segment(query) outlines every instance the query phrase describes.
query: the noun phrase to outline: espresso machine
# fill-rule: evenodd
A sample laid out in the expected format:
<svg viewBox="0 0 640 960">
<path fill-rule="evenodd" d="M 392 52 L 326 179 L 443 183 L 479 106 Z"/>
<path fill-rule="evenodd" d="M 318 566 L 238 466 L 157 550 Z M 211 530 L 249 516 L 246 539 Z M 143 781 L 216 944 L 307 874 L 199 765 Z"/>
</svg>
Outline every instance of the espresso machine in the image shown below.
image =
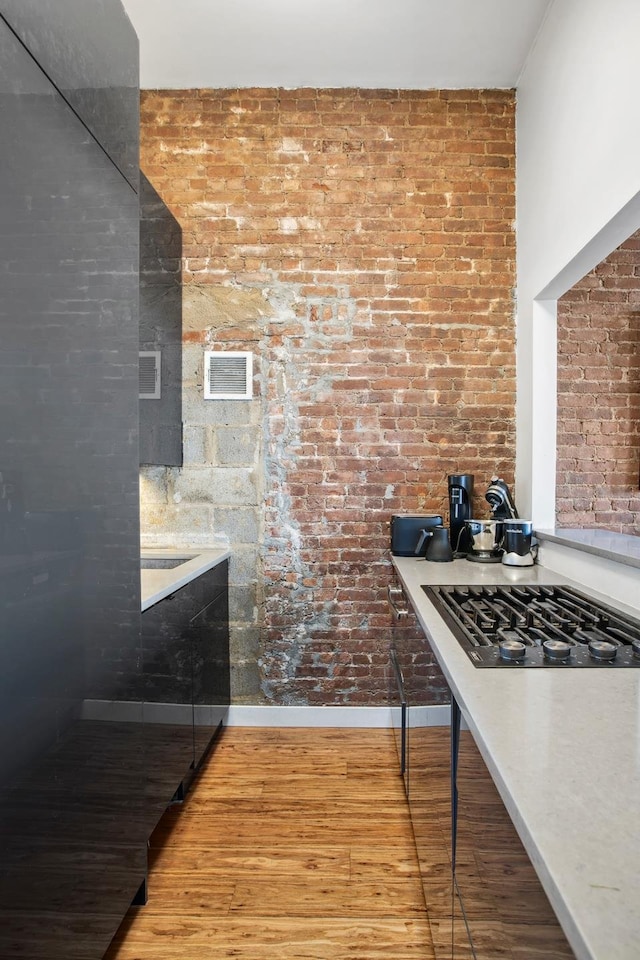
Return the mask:
<svg viewBox="0 0 640 960">
<path fill-rule="evenodd" d="M 518 514 L 514 501 L 507 484 L 503 479 L 497 476 L 493 476 L 486 492 L 485 497 L 491 508 L 491 518 L 494 520 L 503 520 L 507 519 L 514 520 L 518 520 Z"/>
<path fill-rule="evenodd" d="M 472 516 L 473 510 L 473 497 L 474 475 L 467 474 L 463 475 L 448 475 L 449 516 L 450 538 L 451 547 L 456 554 L 466 555 L 471 547 L 471 539 L 466 523 Z"/>
</svg>

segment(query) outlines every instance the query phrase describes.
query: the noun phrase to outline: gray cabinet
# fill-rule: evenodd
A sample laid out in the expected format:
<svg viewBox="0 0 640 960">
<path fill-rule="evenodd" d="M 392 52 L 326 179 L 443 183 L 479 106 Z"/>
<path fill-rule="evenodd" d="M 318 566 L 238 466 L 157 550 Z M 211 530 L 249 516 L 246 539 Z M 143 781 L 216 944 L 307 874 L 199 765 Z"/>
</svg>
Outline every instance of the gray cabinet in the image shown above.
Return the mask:
<svg viewBox="0 0 640 960">
<path fill-rule="evenodd" d="M 192 669 L 188 628 L 190 609 L 189 594 L 178 591 L 142 613 L 142 666 L 141 687 L 135 691 L 135 697 L 143 700 L 145 755 L 145 818 L 147 833 L 152 832 L 173 797 L 181 798 L 193 764 L 193 734 Z"/>
<path fill-rule="evenodd" d="M 400 772 L 404 779 L 407 796 L 409 795 L 408 736 L 408 726 L 410 707 L 408 700 L 408 685 L 405 679 L 405 670 L 411 667 L 407 654 L 403 628 L 406 623 L 409 613 L 408 602 L 401 587 L 397 585 L 388 585 L 388 597 L 392 618 L 392 630 L 388 681 L 389 701 L 392 706 L 392 724 L 398 757 Z"/>
<path fill-rule="evenodd" d="M 400 586 L 392 586 L 389 590 L 389 598 L 393 612 L 393 621 L 389 676 L 389 701 L 395 709 L 394 732 L 400 767 L 408 800 L 416 848 L 421 866 L 421 878 L 428 910 L 436 960 L 451 960 L 452 880 L 450 862 L 451 818 L 450 767 L 450 745 L 430 727 L 422 725 L 419 708 L 428 702 L 427 682 L 431 653 L 427 638 L 416 629 L 409 613 L 410 605 Z"/>
<path fill-rule="evenodd" d="M 404 777 L 406 791 L 408 796 L 409 787 L 407 757 L 407 724 L 409 705 L 407 700 L 405 679 L 399 661 L 396 649 L 393 645 L 390 652 L 389 701 L 392 707 L 392 726 L 398 759 L 400 773 Z"/>
<path fill-rule="evenodd" d="M 124 702 L 140 666 L 140 601 L 138 495 L 138 199 L 121 154 L 109 145 L 124 135 L 137 164 L 137 41 L 118 0 L 100 0 L 96 21 L 76 2 L 77 24 L 60 22 L 72 6 L 64 0 L 0 0 L 0 264 L 0 641 L 3 669 L 0 679 L 0 957 L 68 959 L 70 946 L 84 959 L 101 956 L 146 874 L 146 839 L 140 801 L 144 793 L 142 699 Z M 132 96 L 98 124 L 82 93 L 100 85 L 82 77 L 89 46 L 104 43 L 111 72 L 101 80 L 105 97 L 112 81 L 125 89 L 133 76 Z M 123 710 L 107 717 L 99 706 L 106 701 L 121 703 Z M 81 45 L 68 43 L 76 28 L 87 32 Z M 112 58 L 108 46 L 114 36 L 119 53 Z M 120 76 L 120 52 L 127 64 Z"/>
<path fill-rule="evenodd" d="M 122 174 L 137 191 L 138 185 L 139 147 L 139 91 L 138 40 L 120 0 L 91 0 L 90 9 L 85 0 L 0 0 L 0 13 L 40 65 L 55 86 Z"/>
<path fill-rule="evenodd" d="M 412 690 L 404 678 L 408 710 L 406 768 L 408 779 L 405 783 L 436 960 L 494 960 L 498 957 L 526 956 L 547 960 L 574 960 L 574 955 L 469 730 L 461 730 L 461 714 L 453 697 L 450 742 L 432 728 L 419 725 L 411 719 Z"/>
<path fill-rule="evenodd" d="M 452 714 L 454 806 L 453 837 L 454 843 L 453 960 L 493 960 L 500 956 L 534 957 L 538 960 L 574 960 L 574 954 L 562 930 L 470 732 L 460 729 L 460 712 L 455 703 Z"/>
<path fill-rule="evenodd" d="M 221 570 L 213 575 L 207 584 L 208 598 L 205 606 L 195 613 L 190 622 L 190 632 L 193 673 L 194 736 L 194 766 L 196 770 L 204 758 L 214 737 L 225 719 L 230 702 L 230 665 L 228 620 L 229 614 L 227 579 L 227 561 L 223 566 L 225 579 L 222 583 Z"/>
<path fill-rule="evenodd" d="M 144 465 L 182 465 L 182 290 L 181 273 L 182 233 L 178 222 L 142 171 L 140 177 L 140 340 L 141 362 L 155 372 L 151 388 L 147 378 L 141 376 L 140 409 L 140 463 Z"/>
<path fill-rule="evenodd" d="M 147 778 L 145 819 L 152 830 L 173 796 L 180 798 L 222 724 L 230 702 L 228 612 L 228 562 L 224 561 L 142 613 L 142 686 L 140 692 L 144 700 L 144 710 Z"/>
<path fill-rule="evenodd" d="M 409 804 L 414 837 L 420 865 L 422 882 L 429 918 L 436 960 L 451 960 L 451 918 L 452 914 L 451 849 L 451 799 L 449 774 L 450 766 L 450 744 L 429 727 L 410 722 L 409 737 L 409 769 L 410 773 Z"/>
</svg>

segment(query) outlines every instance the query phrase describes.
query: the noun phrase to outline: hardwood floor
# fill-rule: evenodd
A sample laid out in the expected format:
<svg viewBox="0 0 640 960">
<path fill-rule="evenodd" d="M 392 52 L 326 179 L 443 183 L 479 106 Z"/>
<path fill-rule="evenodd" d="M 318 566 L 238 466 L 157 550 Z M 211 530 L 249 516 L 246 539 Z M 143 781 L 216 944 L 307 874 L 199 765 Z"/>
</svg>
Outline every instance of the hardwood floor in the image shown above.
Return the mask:
<svg viewBox="0 0 640 960">
<path fill-rule="evenodd" d="M 398 770 L 392 732 L 384 730 L 233 728 L 226 728 L 184 804 L 168 811 L 151 839 L 148 904 L 130 910 L 104 960 L 319 960 L 399 960 L 434 957 L 408 808 Z"/>
</svg>

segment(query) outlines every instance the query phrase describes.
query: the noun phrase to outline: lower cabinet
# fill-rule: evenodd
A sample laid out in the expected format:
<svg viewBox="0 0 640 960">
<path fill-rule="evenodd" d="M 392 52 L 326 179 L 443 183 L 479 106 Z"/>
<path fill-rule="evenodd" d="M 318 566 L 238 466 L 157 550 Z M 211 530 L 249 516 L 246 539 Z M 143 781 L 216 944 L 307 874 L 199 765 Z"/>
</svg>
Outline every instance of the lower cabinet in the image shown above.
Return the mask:
<svg viewBox="0 0 640 960">
<path fill-rule="evenodd" d="M 576 960 L 574 955 L 469 730 L 461 730 L 460 710 L 452 697 L 451 737 L 442 736 L 444 731 L 412 722 L 409 705 L 406 770 L 409 774 L 407 796 L 436 960 L 496 960 L 500 957 L 534 960 Z"/>
<path fill-rule="evenodd" d="M 426 689 L 432 655 L 428 642 L 409 620 L 409 603 L 400 586 L 390 586 L 388 593 L 393 619 L 388 679 L 389 701 L 392 707 L 392 721 L 400 768 L 408 801 L 433 941 L 436 960 L 451 960 L 452 939 L 451 934 L 452 903 L 451 840 L 450 743 L 433 727 L 424 725 L 424 706 L 429 702 Z"/>
<path fill-rule="evenodd" d="M 423 709 L 433 703 L 433 694 L 428 690 L 430 674 L 433 670 L 433 655 L 426 639 L 409 615 L 409 603 L 400 586 L 389 586 L 388 597 L 393 619 L 388 670 L 388 695 L 392 710 L 392 720 L 400 770 L 404 778 L 407 796 L 411 802 L 414 789 L 414 763 L 416 766 L 416 789 L 420 789 L 417 782 L 421 777 L 420 766 L 424 747 L 420 730 L 424 715 Z"/>
<path fill-rule="evenodd" d="M 408 705 L 405 681 L 396 650 L 393 646 L 390 653 L 389 686 L 389 701 L 392 707 L 392 725 L 398 758 L 400 772 L 405 781 L 405 788 L 408 797 L 409 789 L 407 755 L 407 735 Z"/>
<path fill-rule="evenodd" d="M 436 960 L 451 960 L 452 877 L 451 870 L 451 804 L 450 781 L 450 746 L 448 740 L 432 727 L 420 726 L 414 723 L 411 727 L 409 753 L 410 775 L 409 801 L 411 818 Z"/>
<path fill-rule="evenodd" d="M 193 673 L 192 699 L 193 706 L 194 770 L 202 762 L 214 737 L 221 727 L 227 713 L 230 701 L 230 679 L 228 623 L 229 615 L 225 565 L 225 584 L 211 584 L 213 598 L 191 618 L 190 632 Z"/>
<path fill-rule="evenodd" d="M 221 726 L 230 702 L 230 684 L 228 618 L 228 562 L 224 561 L 148 609 L 142 614 L 142 682 L 146 778 L 145 814 L 150 832 L 172 799 L 179 800 Z"/>
<path fill-rule="evenodd" d="M 453 889 L 452 960 L 493 960 L 497 957 L 521 956 L 538 960 L 574 960 L 575 956 L 565 936 L 470 732 L 460 729 L 460 711 L 453 700 L 452 721 L 452 782 L 454 786 L 453 825 Z"/>
<path fill-rule="evenodd" d="M 100 696 L 85 697 L 71 713 L 68 691 L 77 682 L 78 658 L 68 660 L 61 642 L 55 649 L 60 663 L 33 658 L 27 685 L 6 690 L 5 710 L 13 710 L 16 722 L 2 731 L 4 757 L 11 762 L 0 789 L 0 959 L 5 960 L 101 960 L 133 899 L 143 903 L 146 894 L 147 840 L 173 798 L 180 798 L 222 724 L 229 702 L 229 668 L 227 566 L 225 561 L 143 613 L 141 643 L 134 647 L 102 649 L 102 671 L 112 685 L 99 687 Z M 58 629 L 68 627 L 72 638 L 74 609 L 66 584 L 76 569 L 68 566 L 62 553 L 55 567 L 56 576 L 44 576 L 39 565 L 25 571 L 45 592 Z M 29 654 L 29 627 L 37 599 L 21 604 L 18 580 L 11 579 L 13 605 L 5 604 L 11 635 L 21 638 Z M 23 654 L 16 641 L 6 668 L 9 675 Z M 19 709 L 29 699 L 33 701 L 31 725 L 21 718 Z M 33 692 L 47 681 L 51 696 L 39 702 Z M 38 750 L 37 761 L 19 764 L 32 750 Z M 40 744 L 42 730 L 49 730 L 50 742 Z"/>
</svg>

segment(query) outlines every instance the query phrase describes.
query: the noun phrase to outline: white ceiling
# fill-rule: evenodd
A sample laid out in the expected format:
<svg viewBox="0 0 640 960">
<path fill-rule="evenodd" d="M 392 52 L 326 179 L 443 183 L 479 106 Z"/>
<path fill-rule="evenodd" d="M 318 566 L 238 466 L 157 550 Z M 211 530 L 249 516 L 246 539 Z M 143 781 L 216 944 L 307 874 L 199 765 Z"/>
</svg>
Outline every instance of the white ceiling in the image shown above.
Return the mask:
<svg viewBox="0 0 640 960">
<path fill-rule="evenodd" d="M 122 0 L 140 40 L 141 84 L 144 88 L 321 87 L 348 87 L 406 89 L 497 87 L 515 87 L 551 0 Z"/>
</svg>

